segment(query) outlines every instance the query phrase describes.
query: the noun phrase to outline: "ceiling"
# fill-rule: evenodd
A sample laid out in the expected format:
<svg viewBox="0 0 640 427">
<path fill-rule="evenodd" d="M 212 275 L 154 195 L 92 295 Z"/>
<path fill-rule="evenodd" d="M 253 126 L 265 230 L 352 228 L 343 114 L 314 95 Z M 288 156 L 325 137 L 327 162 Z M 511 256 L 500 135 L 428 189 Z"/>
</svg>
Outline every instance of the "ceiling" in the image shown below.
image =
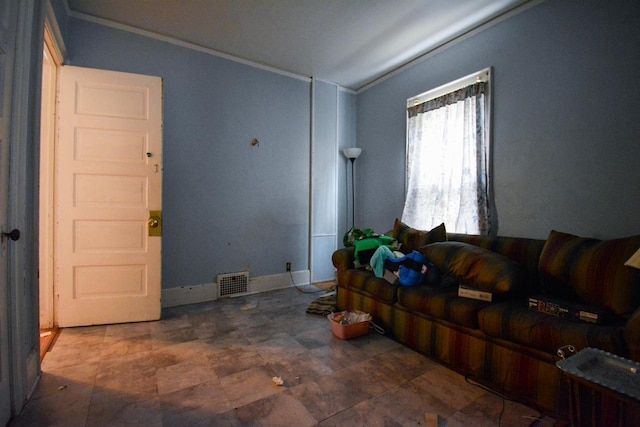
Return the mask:
<svg viewBox="0 0 640 427">
<path fill-rule="evenodd" d="M 334 82 L 345 88 L 356 90 L 366 87 L 396 69 L 473 30 L 526 4 L 530 0 L 67 0 L 70 16 L 92 20 L 121 28 L 171 39 L 177 42 L 208 50 L 213 54 L 282 72 Z"/>
</svg>

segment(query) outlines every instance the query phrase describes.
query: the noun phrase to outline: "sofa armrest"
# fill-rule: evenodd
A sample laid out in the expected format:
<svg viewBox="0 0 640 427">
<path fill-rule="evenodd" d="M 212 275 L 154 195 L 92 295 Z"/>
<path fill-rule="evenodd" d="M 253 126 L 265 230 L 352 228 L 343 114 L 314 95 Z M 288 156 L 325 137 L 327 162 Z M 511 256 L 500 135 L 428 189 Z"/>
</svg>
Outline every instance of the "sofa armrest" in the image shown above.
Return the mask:
<svg viewBox="0 0 640 427">
<path fill-rule="evenodd" d="M 640 307 L 638 307 L 633 313 L 627 322 L 624 327 L 624 338 L 629 348 L 630 358 L 636 362 L 640 362 Z"/>
<path fill-rule="evenodd" d="M 332 260 L 334 267 L 338 270 L 346 270 L 354 268 L 355 247 L 346 247 L 338 249 L 334 252 L 332 256 Z"/>
</svg>

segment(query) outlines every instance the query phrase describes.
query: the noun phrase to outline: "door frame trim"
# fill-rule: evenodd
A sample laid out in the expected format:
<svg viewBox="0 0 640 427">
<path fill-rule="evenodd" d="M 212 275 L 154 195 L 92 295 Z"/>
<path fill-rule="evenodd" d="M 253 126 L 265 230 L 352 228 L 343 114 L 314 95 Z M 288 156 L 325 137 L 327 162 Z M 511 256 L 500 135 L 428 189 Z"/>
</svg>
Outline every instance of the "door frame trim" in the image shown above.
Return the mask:
<svg viewBox="0 0 640 427">
<path fill-rule="evenodd" d="M 60 65 L 56 59 L 55 49 L 46 38 L 43 47 L 49 60 L 48 64 L 52 69 L 51 74 L 45 74 L 45 62 L 43 57 L 43 73 L 41 97 L 41 127 L 39 161 L 39 227 L 39 297 L 40 305 L 39 309 L 40 329 L 54 327 L 56 323 L 55 319 L 54 282 L 54 165 L 55 144 L 57 125 L 56 101 L 57 85 L 57 76 Z M 47 30 L 45 23 L 45 35 Z"/>
<path fill-rule="evenodd" d="M 59 67 L 65 64 L 67 56 L 66 47 L 53 8 L 49 2 L 45 2 L 44 40 L 49 45 L 54 63 Z"/>
</svg>

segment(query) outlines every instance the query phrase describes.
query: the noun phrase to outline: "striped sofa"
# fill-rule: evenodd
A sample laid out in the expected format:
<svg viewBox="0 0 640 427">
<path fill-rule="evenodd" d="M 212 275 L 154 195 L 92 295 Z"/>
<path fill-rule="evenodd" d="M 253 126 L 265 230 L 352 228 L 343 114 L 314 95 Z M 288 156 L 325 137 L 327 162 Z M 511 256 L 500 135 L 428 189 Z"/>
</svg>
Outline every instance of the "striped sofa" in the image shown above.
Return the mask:
<svg viewBox="0 0 640 427">
<path fill-rule="evenodd" d="M 337 307 L 341 310 L 356 309 L 371 313 L 375 321 L 394 339 L 509 397 L 522 402 L 559 419 L 568 420 L 569 384 L 555 364 L 559 360 L 558 349 L 566 345 L 573 345 L 577 351 L 587 347 L 594 347 L 638 361 L 640 355 L 640 271 L 622 265 L 640 246 L 640 236 L 606 241 L 583 238 L 555 231 L 545 240 L 505 237 L 493 237 L 446 233 L 444 224 L 428 232 L 415 230 L 396 219 L 391 235 L 401 243 L 403 251 L 419 250 L 442 272 L 439 282 L 410 287 L 392 284 L 363 268 L 354 268 L 354 247 L 337 249 L 331 258 L 337 271 Z M 604 324 L 561 318 L 528 309 L 528 297 L 537 294 L 551 295 L 569 301 L 588 305 L 609 315 Z M 458 283 L 493 294 L 492 303 L 458 296 Z"/>
</svg>

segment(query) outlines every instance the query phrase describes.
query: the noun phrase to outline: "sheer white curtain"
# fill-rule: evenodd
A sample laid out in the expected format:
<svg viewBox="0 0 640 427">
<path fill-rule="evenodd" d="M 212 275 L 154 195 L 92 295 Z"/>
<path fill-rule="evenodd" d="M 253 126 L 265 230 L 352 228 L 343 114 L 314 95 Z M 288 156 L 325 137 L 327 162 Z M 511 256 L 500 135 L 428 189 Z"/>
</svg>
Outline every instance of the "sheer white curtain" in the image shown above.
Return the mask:
<svg viewBox="0 0 640 427">
<path fill-rule="evenodd" d="M 444 222 L 448 232 L 473 234 L 488 234 L 490 227 L 488 188 L 488 147 L 486 123 L 487 105 L 486 82 L 479 82 L 408 109 L 407 144 L 407 193 L 401 221 L 417 229 L 428 230 Z"/>
</svg>

